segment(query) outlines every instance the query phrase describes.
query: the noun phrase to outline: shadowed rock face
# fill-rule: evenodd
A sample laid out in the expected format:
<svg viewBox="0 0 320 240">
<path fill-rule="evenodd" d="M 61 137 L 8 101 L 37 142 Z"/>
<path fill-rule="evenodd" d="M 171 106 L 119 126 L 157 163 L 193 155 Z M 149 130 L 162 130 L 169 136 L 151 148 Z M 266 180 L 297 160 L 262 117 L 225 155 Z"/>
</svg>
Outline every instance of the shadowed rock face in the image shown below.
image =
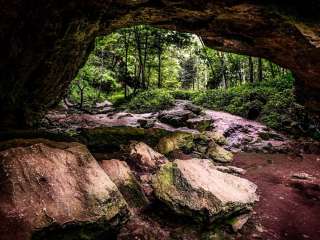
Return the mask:
<svg viewBox="0 0 320 240">
<path fill-rule="evenodd" d="M 36 139 L 34 140 L 18 140 L 7 142 L 8 149 L 0 152 L 0 238 L 4 240 L 48 239 L 97 239 L 116 229 L 128 219 L 128 207 L 126 202 L 116 186 L 99 166 L 85 146 L 77 143 L 59 143 L 46 140 Z"/>
<path fill-rule="evenodd" d="M 1 117 L 0 124 L 1 128 L 14 127 L 21 127 L 30 125 L 48 108 L 56 104 L 65 93 L 70 82 L 74 77 L 77 71 L 85 61 L 93 45 L 95 37 L 99 35 L 107 34 L 119 28 L 139 23 L 149 24 L 170 29 L 195 33 L 201 35 L 206 43 L 211 47 L 222 50 L 264 57 L 292 70 L 297 78 L 297 93 L 300 100 L 310 109 L 319 113 L 320 109 L 320 32 L 319 24 L 320 20 L 318 13 L 320 9 L 320 2 L 314 1 L 295 3 L 287 1 L 271 1 L 263 0 L 257 1 L 243 0 L 191 1 L 187 0 L 177 1 L 158 0 L 154 1 L 142 0 L 131 1 L 127 0 L 111 1 L 94 0 L 90 1 L 73 0 L 69 1 L 51 0 L 45 2 L 12 0 L 1 3 L 0 70 L 0 111 Z"/>
</svg>

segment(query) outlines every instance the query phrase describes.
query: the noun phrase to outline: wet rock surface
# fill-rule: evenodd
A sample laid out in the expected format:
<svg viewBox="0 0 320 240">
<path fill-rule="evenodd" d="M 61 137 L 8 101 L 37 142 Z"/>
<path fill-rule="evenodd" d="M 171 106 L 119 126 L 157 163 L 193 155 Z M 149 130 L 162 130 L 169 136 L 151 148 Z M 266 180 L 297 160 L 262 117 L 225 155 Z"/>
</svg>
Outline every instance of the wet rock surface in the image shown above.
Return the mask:
<svg viewBox="0 0 320 240">
<path fill-rule="evenodd" d="M 25 143 L 30 146 L 19 146 L 0 151 L 1 173 L 0 220 L 1 224 L 0 231 L 1 239 L 7 240 L 43 239 L 56 239 L 66 237 L 73 239 L 94 239 L 110 234 L 124 223 L 129 216 L 127 204 L 116 186 L 99 166 L 85 146 L 77 143 L 60 143 L 50 142 L 50 146 L 38 139 L 38 143 Z"/>
</svg>

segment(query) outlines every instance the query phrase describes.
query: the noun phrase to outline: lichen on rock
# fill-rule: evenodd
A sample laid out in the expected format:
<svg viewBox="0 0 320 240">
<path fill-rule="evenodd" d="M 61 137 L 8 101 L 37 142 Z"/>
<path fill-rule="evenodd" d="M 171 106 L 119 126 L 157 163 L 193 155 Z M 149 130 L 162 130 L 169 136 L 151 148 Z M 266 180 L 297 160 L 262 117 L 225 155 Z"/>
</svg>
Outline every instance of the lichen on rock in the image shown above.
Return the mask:
<svg viewBox="0 0 320 240">
<path fill-rule="evenodd" d="M 192 219 L 203 223 L 212 222 L 218 219 L 223 219 L 235 214 L 249 211 L 258 197 L 256 194 L 256 185 L 245 179 L 235 176 L 217 171 L 210 160 L 200 159 L 191 159 L 189 160 L 176 160 L 162 166 L 153 179 L 153 186 L 156 197 L 176 213 L 186 216 Z"/>
</svg>

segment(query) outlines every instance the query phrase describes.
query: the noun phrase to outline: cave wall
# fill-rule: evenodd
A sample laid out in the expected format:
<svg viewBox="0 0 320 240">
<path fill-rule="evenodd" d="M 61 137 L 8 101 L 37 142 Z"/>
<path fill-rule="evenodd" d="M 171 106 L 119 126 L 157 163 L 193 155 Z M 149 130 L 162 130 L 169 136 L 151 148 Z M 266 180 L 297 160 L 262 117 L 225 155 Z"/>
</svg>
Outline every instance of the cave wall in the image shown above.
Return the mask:
<svg viewBox="0 0 320 240">
<path fill-rule="evenodd" d="M 105 0 L 71 0 L 67 1 L 55 0 L 49 0 L 42 2 L 35 0 L 24 1 L 20 0 L 14 0 L 8 1 L 0 0 L 0 32 L 0 129 L 27 127 L 33 125 L 37 119 L 50 107 L 54 106 L 65 94 L 69 84 L 85 61 L 93 46 L 95 37 L 107 34 L 119 28 L 141 23 L 162 27 L 174 30 L 191 32 L 201 35 L 208 46 L 221 50 L 267 58 L 284 67 L 291 69 L 296 77 L 296 92 L 299 100 L 313 112 L 320 113 L 320 24 L 320 3 L 316 0 L 307 2 L 293 3 L 289 1 L 245 0 L 190 0 L 176 0 L 172 1 L 162 0 L 121 0 L 117 1 Z"/>
</svg>

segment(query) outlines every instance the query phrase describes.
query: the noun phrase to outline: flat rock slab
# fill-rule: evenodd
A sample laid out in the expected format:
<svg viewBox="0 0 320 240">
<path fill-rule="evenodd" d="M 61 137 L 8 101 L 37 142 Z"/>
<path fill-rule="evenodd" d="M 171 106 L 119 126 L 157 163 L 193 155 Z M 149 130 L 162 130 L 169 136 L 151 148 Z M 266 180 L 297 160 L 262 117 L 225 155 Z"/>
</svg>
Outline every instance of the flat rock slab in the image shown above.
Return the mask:
<svg viewBox="0 0 320 240">
<path fill-rule="evenodd" d="M 1 191 L 0 198 L 0 239 L 7 240 L 44 239 L 84 239 L 92 239 L 101 235 L 118 226 L 128 218 L 127 204 L 116 186 L 100 167 L 84 145 L 76 143 L 57 143 L 50 141 L 43 142 L 34 140 L 26 143 L 28 146 L 9 148 L 0 153 L 0 166 L 1 176 L 0 187 Z M 23 140 L 21 141 L 14 144 L 22 144 Z"/>
<path fill-rule="evenodd" d="M 218 171 L 210 160 L 200 159 L 191 159 L 189 160 L 176 160 L 171 163 L 165 164 L 154 177 L 153 182 L 154 191 L 157 198 L 178 214 L 184 215 L 201 222 L 212 222 L 221 218 L 227 218 L 232 215 L 249 211 L 253 205 L 258 199 L 256 192 L 257 186 L 248 180 L 229 174 Z"/>
</svg>

